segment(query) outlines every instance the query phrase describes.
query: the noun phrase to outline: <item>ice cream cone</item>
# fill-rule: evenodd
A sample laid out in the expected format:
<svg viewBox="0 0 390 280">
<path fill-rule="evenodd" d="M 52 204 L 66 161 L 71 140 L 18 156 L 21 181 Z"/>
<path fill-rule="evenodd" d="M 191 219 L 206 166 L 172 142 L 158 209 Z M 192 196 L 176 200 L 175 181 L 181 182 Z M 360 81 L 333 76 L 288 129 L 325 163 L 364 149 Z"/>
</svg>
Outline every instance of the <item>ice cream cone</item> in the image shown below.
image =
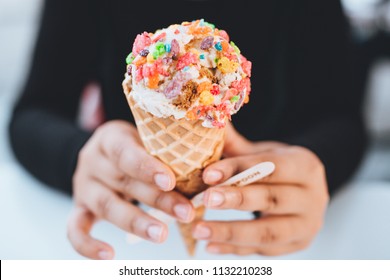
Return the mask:
<svg viewBox="0 0 390 280">
<path fill-rule="evenodd" d="M 217 161 L 221 156 L 224 142 L 225 128 L 209 128 L 202 126 L 202 121 L 198 120 L 190 120 L 182 119 L 178 120 L 172 117 L 166 118 L 158 118 L 140 108 L 133 99 L 129 93 L 127 99 L 136 123 L 139 134 L 145 147 L 149 153 L 158 158 L 170 167 L 174 172 L 176 176 L 176 190 L 184 195 L 189 199 L 207 188 L 202 179 L 202 170 L 211 163 Z M 192 228 L 195 223 L 202 219 L 205 209 L 201 207 L 196 210 L 196 216 L 193 222 L 188 224 L 178 223 L 183 238 L 189 254 L 194 255 L 196 244 L 196 240 L 192 238 Z"/>
<path fill-rule="evenodd" d="M 157 30 L 153 33 L 146 31 L 136 36 L 132 49 L 126 58 L 126 70 L 122 84 L 125 95 L 130 106 L 142 141 L 147 151 L 169 166 L 176 175 L 176 190 L 190 199 L 207 188 L 202 179 L 202 171 L 208 165 L 221 157 L 224 141 L 226 122 L 249 101 L 251 68 L 251 62 L 244 57 L 237 45 L 230 41 L 228 33 L 203 19 L 187 21 Z M 205 208 L 196 209 L 196 220 L 190 224 L 178 224 L 189 252 L 192 256 L 197 245 L 191 234 L 194 223 L 202 219 Z"/>
</svg>

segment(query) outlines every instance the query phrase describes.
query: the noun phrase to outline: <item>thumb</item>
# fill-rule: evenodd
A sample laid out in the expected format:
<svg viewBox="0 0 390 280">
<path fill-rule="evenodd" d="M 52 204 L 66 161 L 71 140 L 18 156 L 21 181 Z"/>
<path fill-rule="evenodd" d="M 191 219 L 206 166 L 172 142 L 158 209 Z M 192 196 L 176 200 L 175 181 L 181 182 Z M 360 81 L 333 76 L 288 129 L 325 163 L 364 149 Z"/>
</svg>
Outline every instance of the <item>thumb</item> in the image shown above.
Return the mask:
<svg viewBox="0 0 390 280">
<path fill-rule="evenodd" d="M 232 157 L 246 154 L 251 153 L 251 147 L 252 145 L 250 141 L 249 141 L 236 130 L 233 125 L 229 122 L 228 122 L 226 126 L 225 142 L 224 146 L 224 150 L 223 152 L 225 157 Z"/>
</svg>

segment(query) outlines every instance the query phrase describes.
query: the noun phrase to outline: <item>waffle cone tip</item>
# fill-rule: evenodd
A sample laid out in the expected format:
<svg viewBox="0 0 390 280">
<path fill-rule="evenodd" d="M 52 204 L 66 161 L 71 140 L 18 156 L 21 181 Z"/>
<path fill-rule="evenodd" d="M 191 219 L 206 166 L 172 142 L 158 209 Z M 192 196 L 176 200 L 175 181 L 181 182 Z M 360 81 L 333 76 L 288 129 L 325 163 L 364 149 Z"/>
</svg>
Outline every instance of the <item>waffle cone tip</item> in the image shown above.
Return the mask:
<svg viewBox="0 0 390 280">
<path fill-rule="evenodd" d="M 203 217 L 205 213 L 205 209 L 202 205 L 201 207 L 195 209 L 195 217 L 193 221 L 189 223 L 182 223 L 178 222 L 178 227 L 180 231 L 181 235 L 186 247 L 188 254 L 192 257 L 196 256 L 195 255 L 197 242 L 197 239 L 193 238 L 192 233 L 194 227 Z"/>
</svg>

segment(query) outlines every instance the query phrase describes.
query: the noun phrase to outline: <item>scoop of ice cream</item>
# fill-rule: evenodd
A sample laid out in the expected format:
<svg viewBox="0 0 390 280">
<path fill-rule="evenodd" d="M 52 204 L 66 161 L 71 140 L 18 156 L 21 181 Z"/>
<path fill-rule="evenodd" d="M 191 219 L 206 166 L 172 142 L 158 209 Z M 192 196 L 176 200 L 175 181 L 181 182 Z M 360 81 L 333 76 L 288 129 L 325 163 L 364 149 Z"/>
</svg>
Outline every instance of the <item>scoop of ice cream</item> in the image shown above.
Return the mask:
<svg viewBox="0 0 390 280">
<path fill-rule="evenodd" d="M 239 48 L 230 40 L 226 31 L 218 29 L 213 25 L 202 19 L 184 23 L 171 25 L 154 33 L 144 33 L 137 35 L 131 52 L 126 59 L 127 69 L 123 83 L 125 94 L 130 94 L 141 108 L 157 117 L 173 117 L 177 119 L 185 118 L 189 120 L 202 120 L 205 127 L 224 127 L 227 120 L 249 101 L 251 68 L 251 63 L 240 52 Z"/>
</svg>

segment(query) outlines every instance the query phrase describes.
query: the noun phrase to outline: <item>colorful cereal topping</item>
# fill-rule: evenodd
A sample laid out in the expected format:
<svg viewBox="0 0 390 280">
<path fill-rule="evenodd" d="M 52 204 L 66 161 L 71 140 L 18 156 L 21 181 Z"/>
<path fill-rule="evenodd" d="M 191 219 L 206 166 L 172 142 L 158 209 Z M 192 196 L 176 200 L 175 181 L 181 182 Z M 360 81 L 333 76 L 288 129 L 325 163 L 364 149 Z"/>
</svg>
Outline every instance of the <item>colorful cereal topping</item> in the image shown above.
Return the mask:
<svg viewBox="0 0 390 280">
<path fill-rule="evenodd" d="M 231 41 L 226 31 L 217 28 L 212 24 L 201 19 L 170 26 L 152 33 L 144 32 L 136 36 L 131 52 L 126 59 L 127 68 L 123 85 L 143 107 L 147 111 L 159 117 L 173 116 L 177 118 L 185 117 L 190 120 L 203 120 L 203 125 L 210 127 L 223 127 L 228 119 L 249 101 L 251 68 L 251 62 L 244 57 L 235 43 Z"/>
</svg>

